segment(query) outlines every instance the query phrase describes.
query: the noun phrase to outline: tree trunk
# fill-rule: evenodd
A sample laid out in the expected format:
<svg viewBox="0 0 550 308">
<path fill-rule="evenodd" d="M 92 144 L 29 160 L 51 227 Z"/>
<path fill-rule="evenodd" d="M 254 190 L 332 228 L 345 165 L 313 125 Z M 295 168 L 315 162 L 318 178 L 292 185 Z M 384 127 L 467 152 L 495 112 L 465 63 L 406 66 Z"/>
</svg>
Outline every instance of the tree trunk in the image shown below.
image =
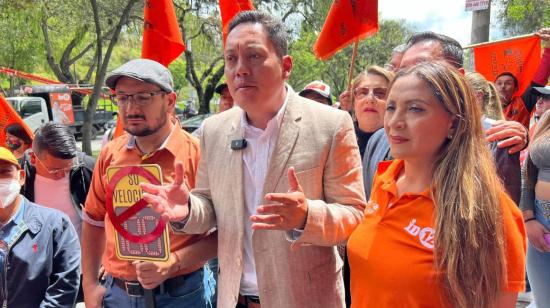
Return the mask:
<svg viewBox="0 0 550 308">
<path fill-rule="evenodd" d="M 104 58 L 102 55 L 102 40 L 98 9 L 96 0 L 90 0 L 93 8 L 97 39 L 96 38 L 97 45 L 96 49 L 97 63 L 96 77 L 92 94 L 89 101 L 84 117 L 84 123 L 82 129 L 82 145 L 83 151 L 90 155 L 92 154 L 91 143 L 92 123 L 93 125 L 94 116 L 106 74 L 112 51 L 118 40 L 122 28 L 128 21 L 132 7 L 140 1 L 138 0 L 129 0 L 120 17 L 119 21 L 111 38 L 106 52 Z"/>
</svg>

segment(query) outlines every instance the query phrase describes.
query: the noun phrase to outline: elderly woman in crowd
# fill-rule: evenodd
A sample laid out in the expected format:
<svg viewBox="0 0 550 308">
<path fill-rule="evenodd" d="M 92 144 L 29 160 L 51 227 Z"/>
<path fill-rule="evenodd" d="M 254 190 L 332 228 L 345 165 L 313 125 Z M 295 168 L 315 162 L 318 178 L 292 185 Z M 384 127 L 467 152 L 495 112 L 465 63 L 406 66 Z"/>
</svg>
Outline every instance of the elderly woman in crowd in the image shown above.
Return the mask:
<svg viewBox="0 0 550 308">
<path fill-rule="evenodd" d="M 356 118 L 355 127 L 360 152 L 362 158 L 369 138 L 378 130 L 383 127 L 383 120 L 386 107 L 386 102 L 388 87 L 394 76 L 393 72 L 391 72 L 378 66 L 371 66 L 366 71 L 361 73 L 355 80 L 352 87 L 352 98 L 354 113 Z"/>
<path fill-rule="evenodd" d="M 381 163 L 375 178 L 371 198 L 365 210 L 363 222 L 350 237 L 348 247 L 351 275 L 352 307 L 515 307 L 517 293 L 524 289 L 525 233 L 520 211 L 504 191 L 497 177 L 493 161 L 485 142 L 481 120 L 481 109 L 463 75 L 453 68 L 437 63 L 421 63 L 398 73 L 390 87 L 384 121 L 384 127 L 390 142 L 391 154 L 396 160 Z"/>
</svg>

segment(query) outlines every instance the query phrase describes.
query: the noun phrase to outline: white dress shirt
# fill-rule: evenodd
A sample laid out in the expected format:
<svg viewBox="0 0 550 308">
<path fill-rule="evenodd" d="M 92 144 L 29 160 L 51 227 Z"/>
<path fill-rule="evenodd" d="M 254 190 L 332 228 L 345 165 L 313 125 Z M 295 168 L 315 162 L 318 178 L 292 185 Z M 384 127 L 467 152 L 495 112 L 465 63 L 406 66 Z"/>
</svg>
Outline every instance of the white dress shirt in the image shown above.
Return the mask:
<svg viewBox="0 0 550 308">
<path fill-rule="evenodd" d="M 271 157 L 277 141 L 281 124 L 286 107 L 288 98 L 288 93 L 284 102 L 275 117 L 270 120 L 264 130 L 255 127 L 249 124 L 246 118 L 246 113 L 242 111 L 241 126 L 244 130 L 244 137 L 247 142 L 247 146 L 244 150 L 243 155 L 244 194 L 245 208 L 243 220 L 244 220 L 244 230 L 245 238 L 244 243 L 243 266 L 243 273 L 241 279 L 240 294 L 258 296 L 259 294 L 252 243 L 252 232 L 250 216 L 256 213 L 257 206 L 265 202 L 262 195 L 267 171 Z"/>
</svg>

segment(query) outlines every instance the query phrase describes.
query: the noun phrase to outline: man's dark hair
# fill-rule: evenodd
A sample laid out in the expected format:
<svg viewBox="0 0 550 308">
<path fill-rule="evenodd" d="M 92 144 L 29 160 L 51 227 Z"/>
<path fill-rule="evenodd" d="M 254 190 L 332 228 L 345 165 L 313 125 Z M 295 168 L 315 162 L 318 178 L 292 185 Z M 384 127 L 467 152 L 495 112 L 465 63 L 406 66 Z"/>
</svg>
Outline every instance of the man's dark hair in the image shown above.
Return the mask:
<svg viewBox="0 0 550 308">
<path fill-rule="evenodd" d="M 44 150 L 54 157 L 60 159 L 71 159 L 77 156 L 77 150 L 75 138 L 73 134 L 68 127 L 58 123 L 48 122 L 36 131 L 33 143 L 33 151 L 38 154 L 43 152 Z"/>
<path fill-rule="evenodd" d="M 228 33 L 229 33 L 236 27 L 241 24 L 248 23 L 256 23 L 261 24 L 267 33 L 269 38 L 276 50 L 278 56 L 282 57 L 288 54 L 288 34 L 282 22 L 278 19 L 266 12 L 255 10 L 251 10 L 247 11 L 244 11 L 238 14 L 230 23 Z"/>
<path fill-rule="evenodd" d="M 15 123 L 6 127 L 5 132 L 10 134 L 20 139 L 26 144 L 31 144 L 32 140 L 25 130 L 20 124 L 16 123 Z"/>
<path fill-rule="evenodd" d="M 430 31 L 425 32 L 419 32 L 412 35 L 409 39 L 407 43 L 407 49 L 416 44 L 422 42 L 427 41 L 431 41 L 438 42 L 441 46 L 444 59 L 458 69 L 463 67 L 463 52 L 462 47 L 459 42 L 452 38 L 444 35 L 435 33 Z"/>
<path fill-rule="evenodd" d="M 516 90 L 519 86 L 519 84 L 518 80 L 515 75 L 514 75 L 510 72 L 504 72 L 500 74 L 495 78 L 495 82 L 502 76 L 509 76 L 513 79 Z"/>
</svg>

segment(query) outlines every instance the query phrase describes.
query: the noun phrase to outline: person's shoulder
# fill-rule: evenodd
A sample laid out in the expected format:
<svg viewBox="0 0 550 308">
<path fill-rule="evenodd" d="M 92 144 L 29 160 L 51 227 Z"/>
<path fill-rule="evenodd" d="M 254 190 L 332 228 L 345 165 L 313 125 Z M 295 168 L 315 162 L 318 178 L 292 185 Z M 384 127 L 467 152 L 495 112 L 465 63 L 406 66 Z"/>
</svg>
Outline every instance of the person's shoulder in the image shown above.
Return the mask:
<svg viewBox="0 0 550 308">
<path fill-rule="evenodd" d="M 199 140 L 194 136 L 182 128 L 181 127 L 177 127 L 175 132 L 177 136 L 175 136 L 178 140 L 178 142 L 183 142 L 188 144 L 193 147 L 200 147 Z"/>
<path fill-rule="evenodd" d="M 21 200 L 25 203 L 25 213 L 26 218 L 33 218 L 38 219 L 40 223 L 45 224 L 52 225 L 61 223 L 62 221 L 71 222 L 67 214 L 57 209 L 50 208 L 30 201 L 25 198 Z"/>
<path fill-rule="evenodd" d="M 101 150 L 102 152 L 109 153 L 116 153 L 123 149 L 127 147 L 131 135 L 127 133 L 125 133 L 113 139 L 104 146 Z"/>
<path fill-rule="evenodd" d="M 235 106 L 232 108 L 217 114 L 215 114 L 205 119 L 202 124 L 203 129 L 203 133 L 211 135 L 211 132 L 221 130 L 226 131 L 230 127 L 239 123 L 244 111 L 238 106 Z"/>
</svg>

